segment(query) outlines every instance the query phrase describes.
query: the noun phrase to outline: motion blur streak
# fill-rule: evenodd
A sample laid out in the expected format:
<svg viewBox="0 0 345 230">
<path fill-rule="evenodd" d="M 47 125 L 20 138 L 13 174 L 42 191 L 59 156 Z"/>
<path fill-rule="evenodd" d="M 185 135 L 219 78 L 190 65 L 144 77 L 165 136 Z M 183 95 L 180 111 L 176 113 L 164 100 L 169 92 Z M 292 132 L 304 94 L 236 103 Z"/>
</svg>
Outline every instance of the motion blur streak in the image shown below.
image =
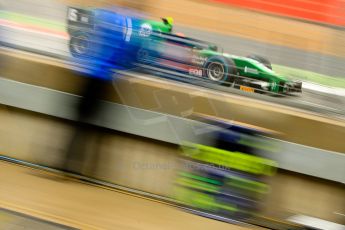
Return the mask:
<svg viewBox="0 0 345 230">
<path fill-rule="evenodd" d="M 0 228 L 57 229 L 287 229 L 345 229 L 345 170 L 345 145 L 343 141 L 345 134 L 345 21 L 344 0 L 259 0 L 141 0 L 44 0 L 1 0 L 0 16 L 0 168 L 3 173 L 0 179 Z"/>
<path fill-rule="evenodd" d="M 345 6 L 344 1 L 340 0 L 323 1 L 323 0 L 306 1 L 290 0 L 277 0 L 263 1 L 259 2 L 248 0 L 214 0 L 227 4 L 235 5 L 241 7 L 275 14 L 292 17 L 293 18 L 308 20 L 315 22 L 323 23 L 332 25 L 341 26 L 345 26 Z"/>
<path fill-rule="evenodd" d="M 264 134 L 262 131 L 253 129 L 243 126 L 237 126 L 233 124 L 209 117 L 201 117 L 202 121 L 210 124 L 209 131 L 204 130 L 199 139 L 199 143 L 186 143 L 181 146 L 181 168 L 176 181 L 175 196 L 182 204 L 206 211 L 213 214 L 233 219 L 245 220 L 257 215 L 260 208 L 260 201 L 264 195 L 268 193 L 269 187 L 265 181 L 265 177 L 269 176 L 273 176 L 276 170 L 276 162 L 259 156 L 261 151 L 265 151 L 274 154 L 274 148 L 270 147 L 268 142 L 260 136 Z"/>
</svg>

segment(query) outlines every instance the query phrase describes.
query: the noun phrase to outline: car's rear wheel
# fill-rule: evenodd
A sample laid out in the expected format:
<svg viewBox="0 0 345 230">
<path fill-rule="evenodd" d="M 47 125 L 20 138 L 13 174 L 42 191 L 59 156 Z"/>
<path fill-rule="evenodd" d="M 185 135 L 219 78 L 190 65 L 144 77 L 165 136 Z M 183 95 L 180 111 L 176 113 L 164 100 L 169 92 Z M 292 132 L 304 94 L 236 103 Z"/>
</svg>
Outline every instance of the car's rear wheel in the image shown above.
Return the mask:
<svg viewBox="0 0 345 230">
<path fill-rule="evenodd" d="M 147 62 L 149 59 L 149 51 L 143 48 L 142 48 L 138 50 L 137 55 L 137 60 L 140 62 Z"/>
<path fill-rule="evenodd" d="M 71 37 L 69 45 L 70 51 L 72 55 L 72 56 L 77 57 L 85 56 L 88 53 L 90 44 L 89 40 L 89 36 L 86 33 L 78 32 L 77 33 L 71 34 Z"/>
</svg>

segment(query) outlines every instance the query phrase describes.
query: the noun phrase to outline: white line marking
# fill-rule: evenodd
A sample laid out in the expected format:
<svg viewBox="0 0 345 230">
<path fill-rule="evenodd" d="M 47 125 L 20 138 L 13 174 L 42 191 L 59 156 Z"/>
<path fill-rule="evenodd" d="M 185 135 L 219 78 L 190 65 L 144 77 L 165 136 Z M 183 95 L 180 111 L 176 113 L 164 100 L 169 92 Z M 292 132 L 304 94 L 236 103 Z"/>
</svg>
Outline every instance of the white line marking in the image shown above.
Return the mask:
<svg viewBox="0 0 345 230">
<path fill-rule="evenodd" d="M 344 96 L 345 98 L 345 89 L 336 87 L 333 87 L 321 85 L 309 82 L 303 82 L 302 85 L 302 90 L 303 88 L 311 90 L 325 93 L 330 94 L 341 96 Z"/>
<path fill-rule="evenodd" d="M 296 215 L 288 218 L 289 221 L 299 224 L 317 229 L 328 230 L 345 230 L 345 226 L 335 223 L 321 219 L 313 217 L 302 215 Z"/>
<path fill-rule="evenodd" d="M 312 106 L 325 109 L 336 111 L 342 111 L 339 109 L 327 106 L 322 105 L 315 103 L 307 101 L 301 101 L 301 103 L 306 104 L 312 105 Z"/>
<path fill-rule="evenodd" d="M 337 212 L 334 212 L 334 214 L 339 215 L 345 216 L 345 214 Z"/>
<path fill-rule="evenodd" d="M 12 29 L 26 32 L 38 34 L 48 36 L 62 39 L 67 40 L 68 38 L 68 36 L 61 35 L 52 33 L 39 31 L 31 29 L 25 28 L 18 26 L 10 25 L 6 25 L 0 24 L 0 27 L 3 27 Z"/>
</svg>

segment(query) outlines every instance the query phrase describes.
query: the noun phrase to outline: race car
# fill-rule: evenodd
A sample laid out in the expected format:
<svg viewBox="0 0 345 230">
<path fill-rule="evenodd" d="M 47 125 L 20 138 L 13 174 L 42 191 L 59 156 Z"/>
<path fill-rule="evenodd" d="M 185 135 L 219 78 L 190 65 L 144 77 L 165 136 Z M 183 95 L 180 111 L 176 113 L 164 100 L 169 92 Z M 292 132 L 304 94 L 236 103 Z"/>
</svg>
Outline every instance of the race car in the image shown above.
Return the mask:
<svg viewBox="0 0 345 230">
<path fill-rule="evenodd" d="M 244 57 L 228 54 L 218 50 L 217 45 L 191 38 L 182 37 L 183 41 L 179 38 L 166 38 L 164 43 L 157 44 L 153 44 L 151 51 L 147 51 L 145 58 L 140 61 L 151 65 L 149 66 L 157 66 L 164 69 L 169 69 L 218 84 L 232 86 L 241 90 L 249 92 L 268 93 L 274 95 L 279 95 L 302 91 L 302 83 L 298 81 L 292 81 L 285 77 L 273 71 L 270 61 L 263 57 L 255 55 Z M 157 46 L 160 51 L 160 55 L 152 56 L 148 56 L 153 50 L 157 50 Z M 148 63 L 152 60 L 155 60 L 155 63 Z M 178 49 L 180 55 L 176 55 Z"/>
<path fill-rule="evenodd" d="M 258 93 L 270 92 L 276 94 L 282 94 L 296 92 L 301 92 L 302 88 L 302 83 L 298 81 L 292 81 L 281 75 L 273 71 L 271 63 L 265 58 L 255 55 L 251 55 L 247 57 L 243 57 L 220 52 L 210 49 L 194 49 L 191 63 L 194 64 L 189 71 L 189 74 L 193 74 L 199 77 L 205 77 L 215 82 L 223 84 L 231 84 L 235 87 L 248 92 L 260 92 Z"/>
<path fill-rule="evenodd" d="M 141 16 L 136 15 L 131 12 L 124 11 L 119 8 L 111 9 L 84 9 L 69 7 L 67 13 L 67 30 L 70 37 L 69 44 L 69 49 L 72 55 L 76 57 L 87 55 L 92 37 L 92 33 L 96 27 L 102 26 L 103 20 L 105 17 L 110 18 L 106 14 L 111 15 L 112 24 L 108 27 L 114 27 L 114 30 L 121 30 L 123 37 L 123 39 L 129 42 L 132 39 L 145 38 L 149 37 L 151 33 L 171 33 L 173 29 L 173 18 L 169 17 L 162 18 L 162 21 L 157 21 L 146 19 Z"/>
<path fill-rule="evenodd" d="M 285 94 L 302 91 L 302 83 L 297 81 L 292 81 L 272 70 L 271 63 L 265 58 L 255 55 L 244 57 L 223 53 L 216 45 L 196 39 L 174 34 L 172 33 L 173 25 L 173 19 L 168 17 L 158 21 L 149 20 L 134 16 L 105 9 L 99 9 L 89 10 L 73 8 L 68 8 L 68 31 L 70 35 L 70 52 L 74 57 L 87 56 L 94 29 L 102 25 L 100 18 L 105 18 L 107 14 L 111 14 L 111 19 L 106 26 L 113 27 L 117 34 L 121 34 L 124 46 L 131 46 L 131 55 L 136 56 L 138 64 L 143 64 L 148 68 L 157 67 L 161 69 L 167 69 L 205 80 L 215 83 L 234 87 L 244 91 L 250 92 L 267 93 L 275 95 Z"/>
</svg>

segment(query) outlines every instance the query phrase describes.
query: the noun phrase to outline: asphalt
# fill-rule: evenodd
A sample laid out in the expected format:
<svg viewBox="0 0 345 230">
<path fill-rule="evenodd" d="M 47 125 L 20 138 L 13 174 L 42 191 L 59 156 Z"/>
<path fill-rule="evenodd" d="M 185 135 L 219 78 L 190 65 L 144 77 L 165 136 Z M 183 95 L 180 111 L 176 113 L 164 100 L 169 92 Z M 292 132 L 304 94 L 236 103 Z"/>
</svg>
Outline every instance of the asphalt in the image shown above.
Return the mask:
<svg viewBox="0 0 345 230">
<path fill-rule="evenodd" d="M 10 211 L 5 209 L 0 209 L 0 228 L 3 229 L 20 230 L 24 229 L 29 230 L 36 230 L 40 229 L 49 230 L 77 230 L 74 228 L 70 228 L 70 227 L 57 224 L 43 220 L 27 215 L 22 214 L 17 212 Z"/>
<path fill-rule="evenodd" d="M 7 172 L 6 177 L 0 177 L 0 206 L 16 211 L 15 216 L 4 216 L 9 223 L 11 218 L 18 218 L 23 215 L 27 224 L 21 224 L 21 228 L 11 225 L 7 228 L 3 228 L 0 222 L 0 229 L 33 229 L 37 230 L 64 229 L 73 229 L 63 226 L 66 225 L 70 226 L 74 229 L 86 229 L 90 230 L 103 229 L 119 229 L 156 230 L 165 229 L 169 230 L 180 229 L 194 229 L 201 230 L 205 229 L 244 230 L 249 229 L 248 225 L 241 226 L 205 218 L 182 211 L 166 203 L 155 201 L 149 198 L 139 197 L 126 192 L 100 186 L 94 186 L 81 180 L 63 177 L 62 175 L 50 173 L 29 168 L 25 168 L 17 165 L 0 162 L 1 170 Z M 43 223 L 37 218 L 50 220 L 64 225 L 52 224 L 48 222 Z M 31 217 L 27 216 L 28 213 L 36 217 Z M 2 214 L 0 209 L 0 219 Z M 17 213 L 25 213 L 25 215 Z M 263 229 L 258 227 L 255 229 Z"/>
</svg>

